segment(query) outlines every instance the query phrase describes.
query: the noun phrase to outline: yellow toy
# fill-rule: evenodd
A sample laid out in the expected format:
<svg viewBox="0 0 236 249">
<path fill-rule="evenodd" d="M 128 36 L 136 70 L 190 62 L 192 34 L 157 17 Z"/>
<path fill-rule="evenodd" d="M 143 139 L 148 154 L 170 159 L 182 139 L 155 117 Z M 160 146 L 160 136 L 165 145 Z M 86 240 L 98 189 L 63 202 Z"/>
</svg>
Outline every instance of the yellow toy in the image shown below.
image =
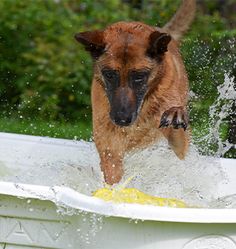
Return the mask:
<svg viewBox="0 0 236 249">
<path fill-rule="evenodd" d="M 113 189 L 105 188 L 101 188 L 93 193 L 93 196 L 102 199 L 106 201 L 111 201 L 117 203 L 129 203 L 146 204 L 158 206 L 175 207 L 182 208 L 186 208 L 187 206 L 184 202 L 176 199 L 161 198 L 152 196 L 144 193 L 134 188 Z"/>
</svg>

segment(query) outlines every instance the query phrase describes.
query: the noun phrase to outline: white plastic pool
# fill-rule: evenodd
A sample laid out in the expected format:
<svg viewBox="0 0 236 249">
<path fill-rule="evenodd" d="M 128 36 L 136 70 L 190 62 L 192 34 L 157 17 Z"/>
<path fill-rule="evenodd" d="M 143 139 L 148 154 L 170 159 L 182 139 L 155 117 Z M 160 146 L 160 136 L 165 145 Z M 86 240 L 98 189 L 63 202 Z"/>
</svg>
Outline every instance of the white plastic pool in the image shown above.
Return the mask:
<svg viewBox="0 0 236 249">
<path fill-rule="evenodd" d="M 67 187 L 52 187 L 6 182 L 0 182 L 0 248 L 9 249 L 46 249 L 65 249 L 69 248 L 80 249 L 94 248 L 99 249 L 126 249 L 130 248 L 153 249 L 236 249 L 236 209 L 200 209 L 194 208 L 182 209 L 132 204 L 118 204 L 106 203 L 99 199 L 81 194 Z M 44 161 L 48 163 L 68 158 L 72 163 L 78 161 L 86 147 L 79 142 L 61 139 L 55 139 L 14 134 L 0 133 L 0 174 L 6 174 L 3 172 L 17 170 L 17 168 Z M 222 184 L 219 188 L 222 196 L 236 194 L 236 160 L 231 159 L 221 159 L 222 167 L 228 178 L 228 184 Z M 61 208 L 57 206 L 63 206 L 63 213 Z"/>
</svg>

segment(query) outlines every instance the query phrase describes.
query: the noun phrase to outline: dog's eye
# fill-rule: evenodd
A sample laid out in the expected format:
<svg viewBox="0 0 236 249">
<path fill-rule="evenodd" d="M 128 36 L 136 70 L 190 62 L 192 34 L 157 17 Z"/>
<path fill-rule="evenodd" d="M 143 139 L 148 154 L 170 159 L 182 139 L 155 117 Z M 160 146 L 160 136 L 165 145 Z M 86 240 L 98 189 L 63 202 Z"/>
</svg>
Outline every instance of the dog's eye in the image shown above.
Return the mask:
<svg viewBox="0 0 236 249">
<path fill-rule="evenodd" d="M 110 81 L 114 81 L 118 79 L 118 75 L 117 71 L 111 70 L 103 70 L 102 72 L 104 79 Z"/>
<path fill-rule="evenodd" d="M 148 77 L 148 73 L 146 72 L 134 72 L 132 73 L 131 74 L 131 83 L 134 87 L 136 86 L 140 86 L 145 83 L 146 83 Z"/>
<path fill-rule="evenodd" d="M 140 75 L 136 75 L 133 80 L 134 80 L 135 83 L 142 83 L 144 80 L 145 82 L 146 76 L 147 75 L 141 74 Z"/>
</svg>

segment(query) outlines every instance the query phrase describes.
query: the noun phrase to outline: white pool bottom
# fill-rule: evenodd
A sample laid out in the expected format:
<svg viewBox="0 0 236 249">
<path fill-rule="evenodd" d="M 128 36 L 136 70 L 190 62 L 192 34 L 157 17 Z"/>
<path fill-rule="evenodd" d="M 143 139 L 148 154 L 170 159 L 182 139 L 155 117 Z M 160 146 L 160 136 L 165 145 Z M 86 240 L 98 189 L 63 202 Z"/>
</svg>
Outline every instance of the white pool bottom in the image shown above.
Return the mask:
<svg viewBox="0 0 236 249">
<path fill-rule="evenodd" d="M 0 248 L 14 249 L 45 248 L 65 249 L 70 248 L 78 249 L 83 248 L 128 248 L 163 249 L 167 248 L 176 249 L 184 248 L 191 249 L 215 248 L 236 249 L 236 209 L 182 209 L 137 205 L 139 204 L 117 204 L 107 203 L 95 198 L 81 194 L 67 187 L 51 187 L 35 185 L 7 182 L 0 182 Z M 41 162 L 49 163 L 58 160 L 64 160 L 65 156 L 70 159 L 71 163 L 80 161 L 85 145 L 81 149 L 81 143 L 74 141 L 1 133 L 0 158 L 2 167 L 1 174 L 17 169 L 17 164 L 24 165 Z M 235 194 L 236 186 L 236 160 L 221 159 L 222 167 L 228 178 L 227 184 L 222 184 L 218 190 L 222 196 Z M 57 205 L 63 206 L 67 214 L 59 212 Z M 92 164 L 93 156 L 87 158 L 88 168 Z M 88 142 L 87 146 L 91 146 Z"/>
</svg>

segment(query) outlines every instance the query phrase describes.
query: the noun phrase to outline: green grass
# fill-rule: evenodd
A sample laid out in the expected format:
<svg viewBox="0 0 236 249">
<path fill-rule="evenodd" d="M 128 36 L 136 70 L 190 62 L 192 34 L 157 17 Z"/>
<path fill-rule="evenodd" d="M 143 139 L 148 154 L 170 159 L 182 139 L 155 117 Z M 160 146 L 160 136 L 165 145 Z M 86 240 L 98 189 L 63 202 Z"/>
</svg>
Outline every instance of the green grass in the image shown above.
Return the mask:
<svg viewBox="0 0 236 249">
<path fill-rule="evenodd" d="M 15 119 L 17 118 L 0 118 L 0 131 L 5 132 L 23 134 L 52 137 L 59 138 L 76 139 L 80 139 L 89 140 L 91 137 L 91 124 L 87 124 L 82 122 L 73 122 L 75 123 L 49 121 L 41 120 Z"/>
<path fill-rule="evenodd" d="M 92 135 L 92 131 L 91 122 L 86 123 L 80 121 L 72 123 L 66 122 L 53 121 L 49 121 L 33 119 L 32 120 L 26 119 L 0 117 L 0 132 L 5 132 L 21 134 L 25 134 L 39 136 L 45 136 L 57 138 L 75 139 L 80 140 L 80 139 L 87 140 L 91 140 Z M 202 120 L 206 122 L 193 122 L 191 125 L 192 134 L 193 138 L 192 139 L 198 147 L 203 154 L 208 154 L 208 152 L 212 152 L 216 149 L 214 144 L 208 146 L 206 149 L 206 141 L 204 140 L 200 143 L 199 139 L 205 136 L 209 131 L 209 124 L 207 118 L 202 116 Z M 227 133 L 228 127 L 226 126 L 222 126 L 220 134 L 223 141 L 227 138 Z M 232 150 L 224 156 L 234 158 L 236 157 L 236 150 Z M 203 149 L 199 148 L 205 148 Z"/>
</svg>

